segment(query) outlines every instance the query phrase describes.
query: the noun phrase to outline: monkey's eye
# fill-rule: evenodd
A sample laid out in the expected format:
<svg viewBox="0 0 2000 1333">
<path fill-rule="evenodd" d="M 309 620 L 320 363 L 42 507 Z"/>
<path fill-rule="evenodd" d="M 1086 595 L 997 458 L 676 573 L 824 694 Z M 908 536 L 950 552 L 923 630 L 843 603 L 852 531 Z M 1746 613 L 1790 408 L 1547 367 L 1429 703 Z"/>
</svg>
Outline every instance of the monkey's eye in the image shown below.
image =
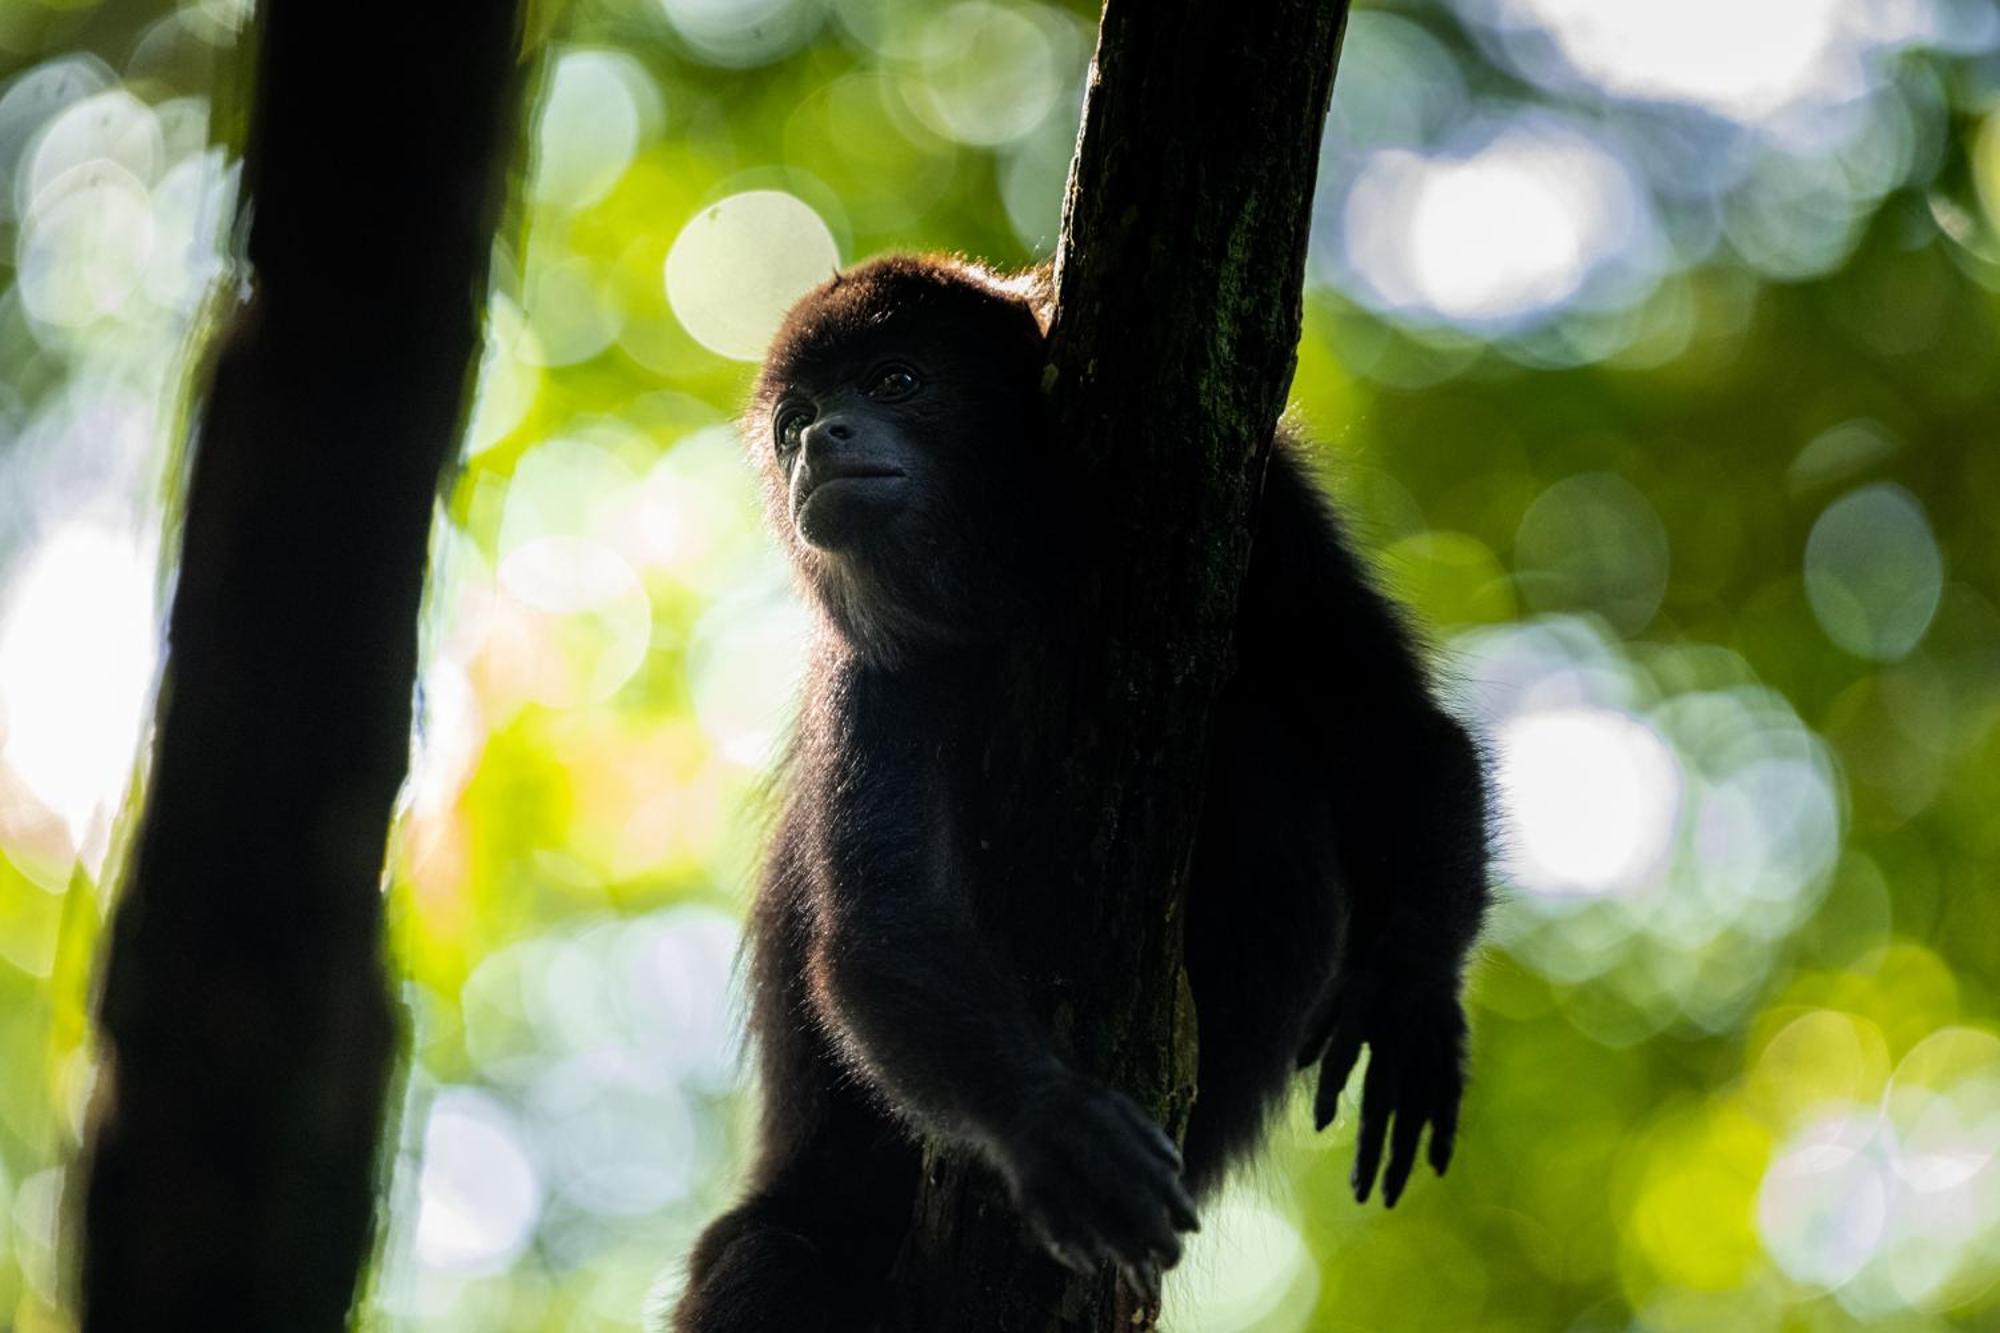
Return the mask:
<svg viewBox="0 0 2000 1333">
<path fill-rule="evenodd" d="M 909 397 L 920 387 L 920 379 L 912 368 L 901 363 L 891 363 L 874 369 L 863 383 L 863 391 L 869 398 L 879 401 L 894 401 Z"/>
<path fill-rule="evenodd" d="M 798 449 L 802 441 L 803 431 L 813 418 L 813 412 L 797 405 L 780 409 L 776 418 L 774 432 L 775 443 L 780 452 L 789 453 Z"/>
</svg>

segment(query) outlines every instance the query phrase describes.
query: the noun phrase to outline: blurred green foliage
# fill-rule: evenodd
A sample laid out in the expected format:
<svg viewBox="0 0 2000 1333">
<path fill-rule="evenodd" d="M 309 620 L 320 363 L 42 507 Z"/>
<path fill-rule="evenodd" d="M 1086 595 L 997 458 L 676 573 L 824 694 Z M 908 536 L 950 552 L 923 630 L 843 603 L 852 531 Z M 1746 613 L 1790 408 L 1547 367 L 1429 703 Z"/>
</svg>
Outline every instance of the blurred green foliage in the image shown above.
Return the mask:
<svg viewBox="0 0 2000 1333">
<path fill-rule="evenodd" d="M 1169 1293 L 1168 1326 L 1189 1329 L 1979 1329 L 2000 1322 L 2000 539 L 2000 110 L 2000 18 L 1977 0 L 1701 0 L 1408 0 L 1355 15 L 1327 136 L 1294 403 L 1357 530 L 1433 632 L 1457 698 L 1488 735 L 1505 799 L 1508 887 L 1472 989 L 1477 1069 L 1456 1170 L 1386 1214 L 1347 1202 L 1350 1121 L 1314 1140 L 1299 1109 L 1262 1165 L 1222 1199 Z M 775 311 L 828 266 L 892 248 L 943 248 L 1014 266 L 1050 253 L 1094 33 L 1088 5 L 897 0 L 589 0 L 535 9 L 538 95 L 495 274 L 476 408 L 435 538 L 418 761 L 390 852 L 395 941 L 415 1044 L 368 1326 L 492 1330 L 626 1328 L 733 1185 L 748 1143 L 730 967 L 758 840 L 758 781 L 782 726 L 805 623 L 765 538 L 732 423 Z M 56 1206 L 89 1081 L 88 960 L 121 844 L 116 821 L 156 672 L 162 501 L 203 293 L 244 276 L 227 248 L 247 44 L 238 0 L 11 0 L 0 12 L 0 1327 L 63 1329 Z"/>
</svg>

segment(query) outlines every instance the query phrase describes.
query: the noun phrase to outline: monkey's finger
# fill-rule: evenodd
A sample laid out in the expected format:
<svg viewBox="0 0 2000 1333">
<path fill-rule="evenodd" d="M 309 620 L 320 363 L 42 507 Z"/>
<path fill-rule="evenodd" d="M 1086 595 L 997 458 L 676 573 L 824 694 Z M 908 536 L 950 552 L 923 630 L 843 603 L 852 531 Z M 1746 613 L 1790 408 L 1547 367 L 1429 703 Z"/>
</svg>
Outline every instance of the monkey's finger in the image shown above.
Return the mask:
<svg viewBox="0 0 2000 1333">
<path fill-rule="evenodd" d="M 1356 1160 L 1351 1181 L 1357 1202 L 1366 1203 L 1379 1166 L 1392 1108 L 1390 1092 L 1395 1080 L 1389 1062 L 1382 1058 L 1381 1051 L 1373 1053 L 1365 1084 Z"/>
<path fill-rule="evenodd" d="M 1314 1107 L 1314 1129 L 1323 1131 L 1334 1119 L 1337 1112 L 1339 1095 L 1345 1086 L 1359 1057 L 1362 1040 L 1358 1023 L 1343 1020 L 1334 1030 L 1321 1065 Z"/>
<path fill-rule="evenodd" d="M 1194 1199 L 1183 1181 L 1177 1177 L 1169 1182 L 1170 1188 L 1167 1193 L 1166 1206 L 1169 1218 L 1176 1229 L 1182 1232 L 1198 1232 L 1200 1227 Z"/>
<path fill-rule="evenodd" d="M 1155 1260 L 1169 1267 L 1179 1261 L 1183 1246 L 1172 1219 L 1174 1204 L 1172 1194 L 1180 1189 L 1177 1179 L 1161 1174 L 1119 1184 L 1106 1183 L 1098 1197 L 1099 1210 L 1092 1223 L 1099 1247 L 1117 1264 L 1128 1265 Z"/>
<path fill-rule="evenodd" d="M 1143 1260 L 1136 1263 L 1120 1264 L 1120 1276 L 1134 1296 L 1148 1306 L 1157 1306 L 1161 1299 L 1162 1277 L 1160 1267 L 1149 1260 Z"/>
<path fill-rule="evenodd" d="M 1461 1091 L 1454 1075 L 1454 1081 L 1445 1091 L 1435 1112 L 1428 1157 L 1435 1173 L 1441 1177 L 1445 1174 L 1451 1160 L 1457 1129 Z"/>
<path fill-rule="evenodd" d="M 1428 1098 L 1426 1094 L 1411 1099 L 1406 1088 L 1404 1100 L 1398 1106 L 1393 1130 L 1389 1160 L 1382 1179 L 1382 1193 L 1385 1207 L 1393 1208 L 1403 1192 L 1416 1159 L 1419 1141 L 1426 1118 L 1424 1111 Z"/>
<path fill-rule="evenodd" d="M 1140 1242 L 1139 1246 L 1127 1246 L 1120 1256 L 1128 1262 L 1157 1262 L 1164 1267 L 1171 1267 L 1179 1261 L 1183 1248 L 1179 1233 L 1174 1226 L 1169 1208 L 1161 1207 L 1143 1219 L 1135 1229 Z"/>
</svg>

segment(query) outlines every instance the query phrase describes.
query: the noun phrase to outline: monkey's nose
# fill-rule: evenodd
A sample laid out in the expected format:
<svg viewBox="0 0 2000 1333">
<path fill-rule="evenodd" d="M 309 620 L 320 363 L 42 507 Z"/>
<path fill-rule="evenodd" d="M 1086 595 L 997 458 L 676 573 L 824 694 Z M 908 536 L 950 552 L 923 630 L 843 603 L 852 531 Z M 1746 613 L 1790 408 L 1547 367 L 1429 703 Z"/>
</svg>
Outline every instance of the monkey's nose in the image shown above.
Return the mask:
<svg viewBox="0 0 2000 1333">
<path fill-rule="evenodd" d="M 823 449 L 829 445 L 845 444 L 856 436 L 853 426 L 841 416 L 833 415 L 820 418 L 811 423 L 803 433 L 803 442 L 809 449 L 816 445 Z"/>
</svg>

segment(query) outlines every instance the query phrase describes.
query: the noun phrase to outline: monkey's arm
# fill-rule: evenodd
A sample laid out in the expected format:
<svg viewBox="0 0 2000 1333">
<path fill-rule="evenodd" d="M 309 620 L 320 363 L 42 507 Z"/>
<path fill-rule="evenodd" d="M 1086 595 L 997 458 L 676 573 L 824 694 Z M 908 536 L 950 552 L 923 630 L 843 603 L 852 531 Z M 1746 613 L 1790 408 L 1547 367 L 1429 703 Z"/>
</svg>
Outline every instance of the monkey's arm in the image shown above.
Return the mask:
<svg viewBox="0 0 2000 1333">
<path fill-rule="evenodd" d="M 1116 1262 L 1136 1286 L 1150 1293 L 1181 1251 L 1177 1232 L 1195 1227 L 1193 1204 L 1179 1178 L 1179 1155 L 1169 1137 L 1129 1099 L 1063 1067 L 1031 1017 L 1017 983 L 978 931 L 964 874 L 954 855 L 948 789 L 931 715 L 905 701 L 862 700 L 846 731 L 853 740 L 819 795 L 825 806 L 815 834 L 814 936 L 808 954 L 809 990 L 816 1013 L 845 1056 L 897 1112 L 927 1131 L 973 1147 L 1001 1172 L 1031 1227 L 1058 1259 L 1085 1270 L 1100 1259 Z"/>
<path fill-rule="evenodd" d="M 1375 589 L 1298 459 L 1281 448 L 1272 463 L 1240 624 L 1245 667 L 1300 711 L 1299 722 L 1324 746 L 1333 796 L 1338 861 L 1348 913 L 1347 942 L 1334 984 L 1310 1020 L 1300 1062 L 1322 1062 L 1314 1120 L 1324 1128 L 1364 1043 L 1371 1050 L 1353 1185 L 1364 1201 L 1377 1173 L 1392 1116 L 1396 1125 L 1382 1192 L 1392 1206 L 1407 1180 L 1424 1124 L 1432 1124 L 1429 1160 L 1441 1174 L 1450 1160 L 1463 1081 L 1464 1024 L 1459 998 L 1462 972 L 1488 900 L 1485 778 L 1479 756 L 1463 728 L 1438 707 L 1398 611 Z"/>
</svg>

